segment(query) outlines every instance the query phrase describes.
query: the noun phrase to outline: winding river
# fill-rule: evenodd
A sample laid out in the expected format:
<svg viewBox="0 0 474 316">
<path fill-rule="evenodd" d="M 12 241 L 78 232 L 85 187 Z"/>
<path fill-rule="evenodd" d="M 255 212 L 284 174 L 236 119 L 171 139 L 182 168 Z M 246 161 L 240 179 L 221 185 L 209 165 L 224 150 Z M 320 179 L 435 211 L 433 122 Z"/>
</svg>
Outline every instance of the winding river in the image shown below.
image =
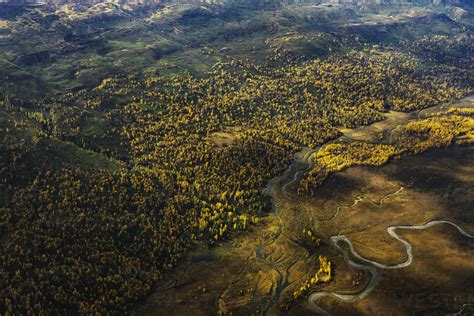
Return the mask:
<svg viewBox="0 0 474 316">
<path fill-rule="evenodd" d="M 329 313 L 317 305 L 317 300 L 324 297 L 331 297 L 344 302 L 353 302 L 361 299 L 367 296 L 375 287 L 380 276 L 379 269 L 399 269 L 407 267 L 413 262 L 412 246 L 409 242 L 398 235 L 396 230 L 423 230 L 438 225 L 449 225 L 457 229 L 459 233 L 468 238 L 474 238 L 474 235 L 467 232 L 453 222 L 444 220 L 432 220 L 424 224 L 418 225 L 397 225 L 387 227 L 387 231 L 390 236 L 400 242 L 405 246 L 407 259 L 403 262 L 393 265 L 386 265 L 382 263 L 365 258 L 358 253 L 354 248 L 352 243 L 345 235 L 337 235 L 329 238 L 329 244 L 342 254 L 345 262 L 354 268 L 368 272 L 371 278 L 365 288 L 356 293 L 350 294 L 340 294 L 331 292 L 323 291 L 314 292 L 308 296 L 308 301 L 313 311 L 320 314 L 329 315 Z M 323 148 L 327 143 L 304 154 L 303 162 L 307 164 L 306 168 L 296 171 L 290 181 L 287 182 L 281 186 L 281 192 L 284 198 L 288 198 L 287 193 L 287 188 L 297 182 L 300 176 L 312 168 L 313 164 L 312 155 Z M 357 196 L 352 204 L 343 205 L 339 205 L 333 214 L 327 218 L 319 219 L 316 222 L 327 222 L 333 220 L 340 212 L 343 207 L 353 207 L 365 199 L 375 206 L 382 206 L 385 199 L 399 193 L 411 185 L 410 182 L 407 186 L 402 186 L 396 191 L 385 196 L 377 203 L 372 201 L 361 194 Z M 384 126 L 389 131 L 388 142 L 392 144 L 393 133 L 402 125 L 400 121 L 392 126 Z M 422 113 L 425 109 L 406 114 L 402 122 L 422 117 Z M 370 138 L 369 132 L 366 127 L 362 127 L 358 130 L 363 134 L 358 136 L 359 139 Z M 295 161 L 279 179 L 290 174 L 296 163 L 296 158 Z M 342 249 L 339 243 L 345 243 L 349 248 L 349 252 Z M 267 185 L 266 191 L 275 201 L 275 197 Z M 338 139 L 344 137 L 351 138 L 350 134 L 345 134 Z M 445 105 L 429 109 L 443 108 Z M 472 102 L 472 97 L 468 97 L 467 100 Z M 355 262 L 351 258 L 356 258 L 359 262 Z"/>
<path fill-rule="evenodd" d="M 334 195 L 334 207 L 325 215 L 314 211 L 312 200 L 300 200 L 293 192 L 302 176 L 314 166 L 313 155 L 330 143 L 342 140 L 380 141 L 383 134 L 383 142 L 388 143 L 395 139 L 399 127 L 409 121 L 425 116 L 426 111 L 436 111 L 436 107 L 431 109 L 409 113 L 388 112 L 386 120 L 352 130 L 344 130 L 340 137 L 315 148 L 305 148 L 297 154 L 292 162 L 282 174 L 268 181 L 262 193 L 271 197 L 273 211 L 258 230 L 251 231 L 229 242 L 204 251 L 200 249 L 165 279 L 147 301 L 135 308 L 135 315 L 184 314 L 191 311 L 213 313 L 218 310 L 224 313 L 249 314 L 256 311 L 272 314 L 281 314 L 280 302 L 314 267 L 314 254 L 300 244 L 295 229 L 305 225 L 316 225 L 316 232 L 326 225 L 331 228 L 327 238 L 330 254 L 338 257 L 336 263 L 341 263 L 365 273 L 363 288 L 353 293 L 337 290 L 312 292 L 307 299 L 309 304 L 297 304 L 294 313 L 307 312 L 307 305 L 316 313 L 327 315 L 326 311 L 317 304 L 329 298 L 344 302 L 354 302 L 378 294 L 378 287 L 386 281 L 381 275 L 384 269 L 393 270 L 404 268 L 415 262 L 412 252 L 412 245 L 398 234 L 403 230 L 421 230 L 438 225 L 450 225 L 466 238 L 472 239 L 473 235 L 451 221 L 442 220 L 443 214 L 426 217 L 418 217 L 413 223 L 425 223 L 420 225 L 409 225 L 408 219 L 396 226 L 387 226 L 394 223 L 384 219 L 378 232 L 386 230 L 390 236 L 405 248 L 406 254 L 401 263 L 390 265 L 368 259 L 357 252 L 353 245 L 357 242 L 348 230 L 341 234 L 333 221 L 342 221 L 342 227 L 347 224 L 342 218 L 347 210 L 363 202 L 380 209 L 389 204 L 389 198 L 404 193 L 418 182 L 411 182 L 411 177 L 393 179 L 390 188 L 383 187 L 384 196 L 372 199 L 370 186 L 355 187 L 349 191 L 354 200 L 346 200 L 347 196 Z M 461 306 L 456 305 L 459 314 L 471 306 L 470 301 Z M 324 206 L 329 199 L 323 196 L 317 202 Z M 470 107 L 474 106 L 474 97 L 468 99 Z M 353 277 L 352 268 L 346 275 Z M 341 284 L 348 283 L 342 278 Z"/>
<path fill-rule="evenodd" d="M 379 271 L 373 267 L 376 267 L 382 269 L 399 269 L 409 266 L 413 261 L 412 247 L 410 243 L 399 236 L 395 231 L 399 229 L 406 230 L 422 230 L 437 225 L 443 224 L 450 225 L 457 229 L 459 233 L 468 238 L 474 238 L 474 235 L 468 233 L 455 223 L 444 220 L 433 220 L 421 225 L 403 225 L 389 226 L 387 229 L 388 234 L 402 243 L 403 243 L 406 249 L 407 258 L 404 262 L 394 265 L 387 265 L 371 260 L 365 258 L 358 254 L 354 248 L 350 240 L 345 235 L 338 235 L 330 237 L 329 240 L 330 244 L 342 253 L 345 261 L 350 265 L 361 270 L 367 271 L 372 275 L 368 284 L 361 292 L 353 294 L 338 294 L 330 292 L 321 291 L 312 293 L 308 298 L 310 305 L 315 312 L 325 315 L 329 314 L 316 304 L 317 299 L 323 297 L 332 297 L 345 302 L 352 302 L 364 298 L 372 291 L 376 284 L 379 277 Z M 339 246 L 340 241 L 346 243 L 349 247 L 350 254 Z M 351 260 L 350 255 L 365 263 L 367 264 L 358 263 Z"/>
</svg>

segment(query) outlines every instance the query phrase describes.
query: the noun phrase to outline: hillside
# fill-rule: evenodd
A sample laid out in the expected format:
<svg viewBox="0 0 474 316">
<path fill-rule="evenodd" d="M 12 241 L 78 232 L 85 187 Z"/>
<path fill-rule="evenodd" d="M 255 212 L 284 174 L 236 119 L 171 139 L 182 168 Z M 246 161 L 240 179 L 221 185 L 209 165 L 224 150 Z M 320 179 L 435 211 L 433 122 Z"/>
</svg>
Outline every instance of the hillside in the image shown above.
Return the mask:
<svg viewBox="0 0 474 316">
<path fill-rule="evenodd" d="M 0 241 L 0 315 L 71 314 L 149 314 L 153 315 L 214 314 L 307 314 L 324 308 L 337 314 L 362 314 L 376 311 L 400 312 L 399 296 L 408 301 L 402 312 L 455 313 L 464 308 L 465 299 L 450 300 L 449 294 L 464 298 L 472 273 L 467 231 L 472 227 L 472 169 L 469 156 L 474 141 L 472 99 L 474 88 L 474 45 L 470 7 L 460 2 L 373 3 L 255 2 L 167 2 L 146 6 L 112 2 L 92 4 L 82 2 L 52 5 L 0 5 Z M 398 242 L 403 236 L 420 251 L 418 237 L 389 234 L 391 227 L 421 231 L 436 224 L 438 230 L 427 230 L 423 256 Z M 435 308 L 431 301 L 408 299 L 423 289 L 439 301 Z M 465 146 L 460 155 L 440 148 Z M 357 255 L 361 263 L 351 261 Z"/>
<path fill-rule="evenodd" d="M 324 3 L 343 4 L 364 5 L 371 4 L 376 5 L 399 4 L 406 4 L 437 5 L 470 5 L 470 0 L 335 0 L 259 0 L 255 1 L 245 0 L 224 0 L 210 1 L 202 0 L 200 1 L 190 0 L 188 1 L 178 1 L 181 3 L 194 3 L 198 2 L 211 4 L 212 3 L 228 3 L 244 5 L 266 6 L 271 5 L 309 4 L 319 4 Z M 178 2 L 175 0 L 123 0 L 119 1 L 105 0 L 46 0 L 42 1 L 36 0 L 0 0 L 0 3 L 6 3 L 18 5 L 36 3 L 46 3 L 59 5 L 66 4 L 80 4 L 91 5 L 100 3 L 111 2 L 122 4 L 139 5 L 147 5 L 169 3 Z"/>
<path fill-rule="evenodd" d="M 281 10 L 257 11 L 244 7 L 185 4 L 160 6 L 145 10 L 107 3 L 90 6 L 78 6 L 44 7 L 26 10 L 16 9 L 2 10 L 0 25 L 0 62 L 4 65 L 0 71 L 6 71 L 5 80 L 0 85 L 11 87 L 3 92 L 15 97 L 39 96 L 56 91 L 61 92 L 97 85 L 106 77 L 112 75 L 180 73 L 185 70 L 196 74 L 205 72 L 217 61 L 228 61 L 233 58 L 248 59 L 261 64 L 266 62 L 277 52 L 295 60 L 326 56 L 330 53 L 343 52 L 349 47 L 360 47 L 377 44 L 396 45 L 434 35 L 449 36 L 459 36 L 458 23 L 444 13 L 422 7 L 389 6 L 362 9 L 341 5 L 320 5 L 314 6 L 288 5 Z"/>
</svg>

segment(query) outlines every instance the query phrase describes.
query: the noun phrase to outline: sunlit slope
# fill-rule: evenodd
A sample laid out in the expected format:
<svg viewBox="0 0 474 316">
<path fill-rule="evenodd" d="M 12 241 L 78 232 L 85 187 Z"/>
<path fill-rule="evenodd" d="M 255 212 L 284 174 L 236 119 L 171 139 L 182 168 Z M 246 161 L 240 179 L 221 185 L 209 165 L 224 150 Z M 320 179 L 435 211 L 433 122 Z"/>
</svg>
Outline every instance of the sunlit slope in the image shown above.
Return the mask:
<svg viewBox="0 0 474 316">
<path fill-rule="evenodd" d="M 438 35 L 459 38 L 464 32 L 462 25 L 441 12 L 421 7 L 399 6 L 377 6 L 360 12 L 355 7 L 339 5 L 288 5 L 280 9 L 254 10 L 247 6 L 182 4 L 178 5 L 156 6 L 145 10 L 107 3 L 91 6 L 75 6 L 67 5 L 55 8 L 47 7 L 26 10 L 16 9 L 2 9 L 0 16 L 0 61 L 0 71 L 8 73 L 0 84 L 5 94 L 24 98 L 41 95 L 46 92 L 67 91 L 98 85 L 103 78 L 112 75 L 181 73 L 186 70 L 196 74 L 202 74 L 218 61 L 227 61 L 233 58 L 248 59 L 260 64 L 275 64 L 279 60 L 304 60 L 316 57 L 324 58 L 330 54 L 369 44 L 402 45 L 425 38 L 430 39 Z M 464 53 L 462 46 L 452 54 Z"/>
</svg>

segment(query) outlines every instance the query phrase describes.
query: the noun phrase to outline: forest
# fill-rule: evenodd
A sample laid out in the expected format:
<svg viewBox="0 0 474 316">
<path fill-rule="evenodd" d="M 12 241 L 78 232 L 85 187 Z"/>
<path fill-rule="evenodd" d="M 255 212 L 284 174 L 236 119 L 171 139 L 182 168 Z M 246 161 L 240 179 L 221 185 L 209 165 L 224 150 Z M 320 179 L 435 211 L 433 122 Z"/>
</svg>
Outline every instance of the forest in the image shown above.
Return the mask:
<svg viewBox="0 0 474 316">
<path fill-rule="evenodd" d="M 276 59 L 260 64 L 235 59 L 228 62 L 217 62 L 205 77 L 186 73 L 166 77 L 151 75 L 140 78 L 135 76 L 110 76 L 94 87 L 29 101 L 7 98 L 0 100 L 0 298 L 0 313 L 4 315 L 125 313 L 148 294 L 167 271 L 171 270 L 196 244 L 212 245 L 248 229 L 266 212 L 271 211 L 271 201 L 261 193 L 267 181 L 287 168 L 295 153 L 304 147 L 315 148 L 338 137 L 340 127 L 352 128 L 382 120 L 386 111 L 414 111 L 458 99 L 473 93 L 472 57 L 452 59 L 440 57 L 438 41 L 444 48 L 466 50 L 472 40 L 471 36 L 460 41 L 447 38 L 425 39 L 407 44 L 407 48 L 377 45 L 305 61 L 295 60 L 281 52 L 275 52 Z M 311 193 L 329 174 L 355 164 L 381 165 L 392 157 L 423 152 L 429 148 L 447 146 L 459 135 L 472 140 L 472 112 L 458 109 L 454 116 L 428 118 L 408 124 L 393 144 L 347 143 L 330 143 L 313 155 L 314 166 L 306 175 L 298 190 L 301 195 Z M 320 270 L 294 293 L 295 298 L 301 296 L 313 283 L 330 281 L 332 263 L 320 256 Z M 232 142 L 216 145 L 212 135 L 237 129 Z"/>
<path fill-rule="evenodd" d="M 435 117 L 431 117 L 408 123 L 403 126 L 401 135 L 397 137 L 392 144 L 367 143 L 362 141 L 350 142 L 340 142 L 328 144 L 312 156 L 314 165 L 301 182 L 297 192 L 301 194 L 310 194 L 319 187 L 330 174 L 352 166 L 358 165 L 379 166 L 384 164 L 391 158 L 395 158 L 422 153 L 430 149 L 446 147 L 454 143 L 461 144 L 468 144 L 474 142 L 473 132 L 474 122 L 471 109 L 460 109 L 454 108 L 446 113 L 440 113 Z"/>
</svg>

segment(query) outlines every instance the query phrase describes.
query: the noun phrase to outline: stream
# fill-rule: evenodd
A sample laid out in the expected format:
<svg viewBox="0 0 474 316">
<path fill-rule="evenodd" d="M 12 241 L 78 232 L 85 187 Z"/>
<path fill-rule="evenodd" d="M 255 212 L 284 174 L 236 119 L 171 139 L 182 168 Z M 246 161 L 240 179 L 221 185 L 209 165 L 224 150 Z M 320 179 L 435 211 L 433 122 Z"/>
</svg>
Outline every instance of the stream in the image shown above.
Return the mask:
<svg viewBox="0 0 474 316">
<path fill-rule="evenodd" d="M 314 154 L 332 142 L 347 141 L 390 142 L 395 137 L 399 127 L 409 121 L 424 117 L 428 111 L 436 111 L 440 106 L 410 113 L 390 112 L 386 114 L 386 119 L 371 125 L 343 131 L 341 136 L 314 148 L 304 148 L 294 156 L 293 160 L 281 174 L 269 180 L 262 193 L 271 198 L 272 209 L 264 225 L 257 230 L 248 232 L 248 236 L 241 235 L 234 240 L 220 244 L 212 250 L 196 252 L 189 261 L 182 264 L 161 283 L 160 290 L 154 292 L 145 303 L 138 305 L 135 309 L 135 315 L 154 315 L 185 314 L 191 311 L 207 311 L 209 315 L 217 310 L 223 313 L 249 314 L 253 313 L 280 314 L 282 310 L 279 303 L 284 299 L 291 289 L 307 276 L 307 272 L 314 267 L 314 253 L 309 252 L 294 235 L 296 227 L 303 225 L 318 225 L 333 225 L 333 219 L 340 220 L 347 210 L 363 202 L 381 209 L 389 203 L 389 198 L 403 193 L 416 184 L 409 177 L 395 179 L 389 191 L 384 187 L 382 197 L 371 199 L 371 191 L 363 187 L 354 187 L 349 200 L 337 200 L 340 196 L 335 194 L 334 208 L 324 215 L 319 212 L 315 212 L 311 201 L 301 200 L 293 193 L 301 177 L 314 166 Z M 379 231 L 387 230 L 390 237 L 405 246 L 406 256 L 400 264 L 388 265 L 363 257 L 354 249 L 355 239 L 350 240 L 345 236 L 351 236 L 349 232 L 340 233 L 340 229 L 335 229 L 326 235 L 331 255 L 340 254 L 338 261 L 366 274 L 366 283 L 352 293 L 339 290 L 312 292 L 306 298 L 309 304 L 296 303 L 294 313 L 307 313 L 308 304 L 314 313 L 329 315 L 326 311 L 317 304 L 330 297 L 342 302 L 354 302 L 374 294 L 385 279 L 381 277 L 382 269 L 400 269 L 408 266 L 413 262 L 412 245 L 398 234 L 402 230 L 421 230 L 437 225 L 450 225 L 467 238 L 473 238 L 472 232 L 467 232 L 455 223 L 446 221 L 440 216 L 419 218 L 411 223 L 426 223 L 421 225 L 413 225 L 407 220 L 394 226 L 394 222 L 383 221 Z M 455 305 L 459 315 L 472 305 L 470 299 L 463 306 Z M 474 103 L 474 97 L 467 97 L 467 106 L 472 107 Z M 326 203 L 323 196 L 320 200 L 322 206 Z M 458 101 L 451 104 L 458 107 Z"/>
<path fill-rule="evenodd" d="M 345 302 L 352 302 L 366 297 L 374 288 L 379 278 L 380 273 L 375 267 L 382 269 L 399 269 L 409 266 L 413 260 L 412 248 L 411 244 L 396 233 L 397 229 L 410 230 L 422 230 L 436 225 L 445 224 L 450 225 L 457 229 L 459 233 L 468 238 L 474 238 L 474 235 L 468 233 L 455 223 L 444 220 L 433 220 L 421 225 L 403 225 L 389 226 L 387 229 L 388 234 L 402 243 L 403 243 L 406 249 L 407 258 L 404 262 L 394 265 L 386 265 L 363 257 L 356 252 L 350 240 L 345 235 L 337 235 L 329 238 L 330 245 L 336 248 L 343 255 L 345 262 L 354 267 L 361 270 L 368 271 L 371 275 L 368 285 L 361 291 L 354 294 L 340 294 L 322 291 L 313 293 L 309 295 L 308 300 L 312 309 L 319 314 L 330 315 L 316 304 L 316 299 L 323 297 L 332 297 Z M 357 263 L 350 259 L 349 253 L 340 247 L 339 242 L 344 242 L 349 246 L 350 254 L 357 259 L 366 263 L 366 264 Z"/>
<path fill-rule="evenodd" d="M 396 230 L 422 230 L 434 226 L 443 224 L 452 226 L 457 229 L 459 233 L 468 238 L 474 238 L 474 235 L 470 234 L 453 222 L 444 220 L 433 220 L 424 224 L 418 225 L 397 225 L 387 227 L 387 231 L 390 236 L 400 242 L 405 246 L 407 259 L 403 262 L 393 265 L 388 265 L 365 258 L 358 254 L 354 248 L 351 241 L 344 235 L 337 235 L 329 238 L 329 244 L 342 254 L 345 262 L 351 266 L 357 269 L 370 273 L 370 280 L 363 290 L 353 294 L 341 294 L 324 291 L 313 292 L 308 297 L 308 301 L 312 310 L 317 313 L 324 315 L 329 315 L 329 313 L 317 305 L 317 300 L 323 297 L 331 297 L 346 302 L 353 302 L 361 299 L 369 295 L 376 285 L 380 275 L 379 269 L 399 269 L 407 267 L 413 262 L 412 245 L 397 234 Z M 306 168 L 294 171 L 298 158 L 293 162 L 283 174 L 269 182 L 263 193 L 272 197 L 273 209 L 276 210 L 275 203 L 276 197 L 271 189 L 270 185 L 294 172 L 292 179 L 281 186 L 281 192 L 283 197 L 288 199 L 286 192 L 289 186 L 297 182 L 300 176 L 312 168 L 313 164 L 312 155 L 320 150 L 326 145 L 342 138 L 352 138 L 350 133 L 344 133 L 344 135 L 317 148 L 307 152 L 300 161 L 304 162 L 307 166 Z M 388 132 L 389 138 L 387 142 L 392 143 L 393 132 L 406 122 L 414 119 L 418 119 L 422 117 L 422 112 L 426 110 L 434 110 L 438 108 L 443 108 L 447 105 L 443 105 L 432 108 L 419 110 L 408 113 L 399 121 L 392 121 L 389 116 L 383 121 L 375 124 L 388 124 L 383 129 Z M 338 206 L 333 214 L 327 218 L 317 220 L 317 222 L 328 222 L 337 217 L 342 208 L 355 206 L 365 198 L 364 194 L 357 196 L 352 204 Z M 399 193 L 411 184 L 403 185 L 396 191 L 385 196 L 377 203 L 370 201 L 374 205 L 382 206 L 385 199 Z M 372 137 L 369 127 L 360 127 L 356 130 L 363 135 L 358 135 L 359 140 L 364 138 L 369 139 Z M 340 247 L 340 243 L 346 243 L 349 248 L 349 253 Z M 351 257 L 352 257 L 363 263 L 353 261 Z M 256 251 L 258 257 L 260 248 L 259 246 Z M 472 97 L 467 97 L 466 100 L 472 101 Z"/>
</svg>

